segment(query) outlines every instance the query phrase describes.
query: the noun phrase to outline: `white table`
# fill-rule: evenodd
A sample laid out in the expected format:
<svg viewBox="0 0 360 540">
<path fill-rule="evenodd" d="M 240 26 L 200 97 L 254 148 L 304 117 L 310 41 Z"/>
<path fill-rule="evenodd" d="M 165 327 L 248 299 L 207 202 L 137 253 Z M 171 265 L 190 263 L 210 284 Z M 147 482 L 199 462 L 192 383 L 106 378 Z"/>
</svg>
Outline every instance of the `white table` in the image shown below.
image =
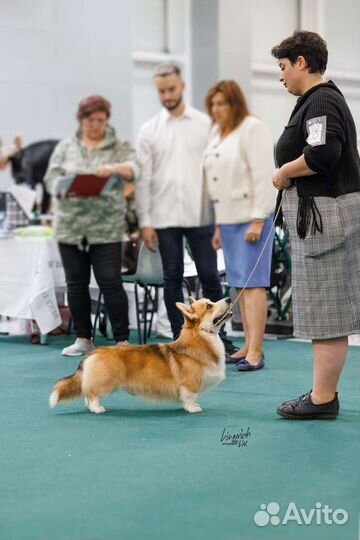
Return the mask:
<svg viewBox="0 0 360 540">
<path fill-rule="evenodd" d="M 63 270 L 57 245 L 53 239 L 41 238 L 5 238 L 0 240 L 0 314 L 11 317 L 36 320 L 42 334 L 46 334 L 61 324 L 61 319 L 56 300 L 55 291 L 55 286 L 65 286 Z"/>
<path fill-rule="evenodd" d="M 56 300 L 55 289 L 65 291 L 65 278 L 57 242 L 51 238 L 13 238 L 0 238 L 0 314 L 11 317 L 25 319 L 35 319 L 42 334 L 46 334 L 61 324 L 61 318 Z M 92 286 L 96 287 L 96 283 L 92 282 Z"/>
</svg>

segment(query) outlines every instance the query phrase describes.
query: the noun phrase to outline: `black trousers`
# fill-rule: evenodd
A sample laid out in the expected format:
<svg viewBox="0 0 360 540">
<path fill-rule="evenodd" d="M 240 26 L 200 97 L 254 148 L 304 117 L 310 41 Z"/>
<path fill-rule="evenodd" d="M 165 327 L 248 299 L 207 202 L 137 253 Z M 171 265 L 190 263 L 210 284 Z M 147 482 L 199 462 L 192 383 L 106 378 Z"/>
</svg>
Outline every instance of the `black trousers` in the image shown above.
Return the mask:
<svg viewBox="0 0 360 540">
<path fill-rule="evenodd" d="M 104 301 L 112 327 L 114 337 L 116 341 L 128 340 L 129 334 L 128 299 L 122 283 L 121 270 L 121 242 L 92 245 L 88 245 L 84 241 L 83 250 L 74 245 L 59 243 L 59 247 L 66 278 L 69 306 L 73 320 L 75 333 L 77 337 L 90 339 L 92 334 L 91 311 L 91 301 L 89 287 L 92 265 L 97 284 L 104 295 Z"/>
</svg>

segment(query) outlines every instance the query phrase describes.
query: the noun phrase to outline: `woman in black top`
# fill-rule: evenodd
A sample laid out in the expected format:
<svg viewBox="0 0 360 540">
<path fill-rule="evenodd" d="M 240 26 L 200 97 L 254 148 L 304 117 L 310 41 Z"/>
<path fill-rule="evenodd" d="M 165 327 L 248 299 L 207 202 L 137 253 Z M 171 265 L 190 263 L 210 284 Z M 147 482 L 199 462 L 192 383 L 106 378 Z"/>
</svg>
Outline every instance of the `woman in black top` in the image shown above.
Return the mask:
<svg viewBox="0 0 360 540">
<path fill-rule="evenodd" d="M 294 335 L 312 339 L 314 359 L 314 375 L 313 390 L 299 397 L 283 403 L 278 409 L 278 414 L 288 419 L 336 419 L 339 409 L 337 386 L 347 355 L 349 334 L 360 334 L 360 167 L 355 124 L 343 95 L 333 82 L 324 82 L 323 75 L 326 69 L 328 53 L 325 41 L 315 32 L 298 31 L 271 50 L 281 70 L 280 80 L 291 94 L 300 96 L 282 135 L 277 144 L 276 157 L 279 168 L 274 173 L 273 184 L 279 190 L 278 205 L 282 200 L 284 217 L 290 232 L 293 267 L 292 271 Z"/>
</svg>

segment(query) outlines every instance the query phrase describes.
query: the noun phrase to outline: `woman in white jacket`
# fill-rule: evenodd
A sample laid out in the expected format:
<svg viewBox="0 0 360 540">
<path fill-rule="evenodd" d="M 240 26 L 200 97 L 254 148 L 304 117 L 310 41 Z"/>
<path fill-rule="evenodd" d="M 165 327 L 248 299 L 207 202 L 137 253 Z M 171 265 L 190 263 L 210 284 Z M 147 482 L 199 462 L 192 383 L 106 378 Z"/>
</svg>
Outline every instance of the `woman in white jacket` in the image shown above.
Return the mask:
<svg viewBox="0 0 360 540">
<path fill-rule="evenodd" d="M 223 248 L 227 275 L 228 285 L 239 290 L 246 287 L 240 299 L 239 304 L 245 337 L 245 346 L 228 359 L 228 363 L 236 363 L 238 371 L 253 371 L 264 367 L 263 341 L 267 314 L 266 287 L 270 286 L 270 275 L 273 240 L 272 234 L 258 265 L 249 282 L 246 283 L 256 263 L 271 229 L 276 193 L 272 185 L 272 173 L 274 166 L 272 137 L 261 121 L 250 114 L 243 93 L 235 81 L 228 80 L 216 83 L 209 91 L 206 100 L 207 110 L 214 123 L 209 143 L 204 155 L 204 167 L 207 189 L 214 208 L 216 225 L 212 246 L 216 249 Z"/>
</svg>

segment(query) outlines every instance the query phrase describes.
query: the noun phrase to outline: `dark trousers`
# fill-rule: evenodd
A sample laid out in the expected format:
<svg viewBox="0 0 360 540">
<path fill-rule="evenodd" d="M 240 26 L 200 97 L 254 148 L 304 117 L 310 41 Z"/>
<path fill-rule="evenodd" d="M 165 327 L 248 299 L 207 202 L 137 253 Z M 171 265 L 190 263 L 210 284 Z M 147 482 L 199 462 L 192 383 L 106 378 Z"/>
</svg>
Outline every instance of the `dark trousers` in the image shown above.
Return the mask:
<svg viewBox="0 0 360 540">
<path fill-rule="evenodd" d="M 104 301 L 112 327 L 114 338 L 117 341 L 127 340 L 129 335 L 128 299 L 122 283 L 121 270 L 121 242 L 91 245 L 84 245 L 84 251 L 73 245 L 59 243 L 59 247 L 66 278 L 69 306 L 73 320 L 75 333 L 77 337 L 90 339 L 92 334 L 91 311 L 91 302 L 89 287 L 92 265 L 97 284 L 104 295 Z"/>
<path fill-rule="evenodd" d="M 164 274 L 164 298 L 167 312 L 174 338 L 175 340 L 179 336 L 181 328 L 183 324 L 183 317 L 174 303 L 184 301 L 183 292 L 184 259 L 183 246 L 183 238 L 185 237 L 189 245 L 196 267 L 197 271 L 202 287 L 204 296 L 214 302 L 220 300 L 223 296 L 220 280 L 217 268 L 217 255 L 211 244 L 214 229 L 213 225 L 204 227 L 184 228 L 174 228 L 158 229 L 157 231 L 159 238 L 159 248 L 161 256 Z"/>
</svg>

